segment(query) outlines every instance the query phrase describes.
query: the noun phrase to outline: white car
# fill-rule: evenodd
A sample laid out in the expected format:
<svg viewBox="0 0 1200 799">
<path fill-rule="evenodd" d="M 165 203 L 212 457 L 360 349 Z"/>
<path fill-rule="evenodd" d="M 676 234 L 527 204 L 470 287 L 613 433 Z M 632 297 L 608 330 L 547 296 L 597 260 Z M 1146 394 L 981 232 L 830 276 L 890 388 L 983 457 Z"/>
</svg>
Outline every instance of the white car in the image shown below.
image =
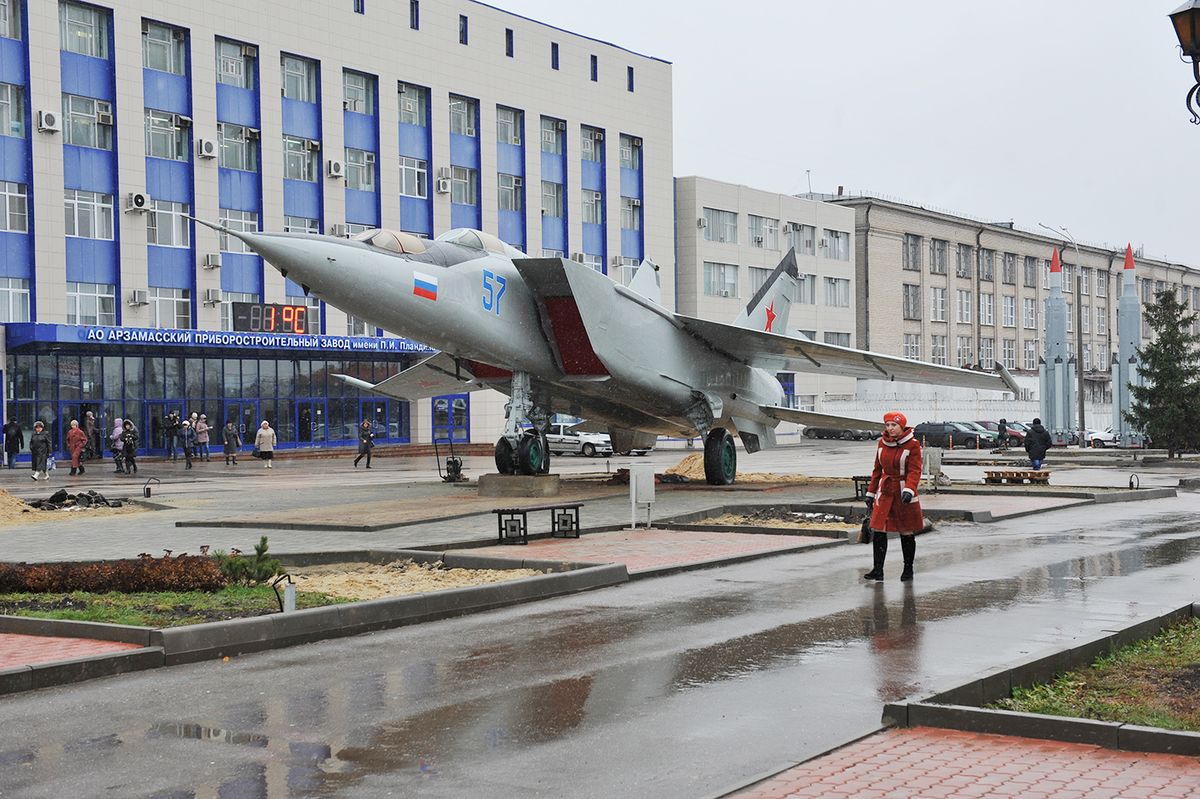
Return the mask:
<svg viewBox="0 0 1200 799">
<path fill-rule="evenodd" d="M 1105 430 L 1090 430 L 1086 431 L 1086 436 L 1089 447 L 1102 447 L 1117 446 L 1116 436 L 1110 428 Z"/>
<path fill-rule="evenodd" d="M 613 451 L 611 443 L 608 436 L 604 434 L 585 432 L 573 429 L 573 424 L 552 423 L 547 434 L 547 440 L 550 452 L 554 455 L 569 454 L 579 454 L 590 457 L 601 455 L 611 455 Z"/>
</svg>

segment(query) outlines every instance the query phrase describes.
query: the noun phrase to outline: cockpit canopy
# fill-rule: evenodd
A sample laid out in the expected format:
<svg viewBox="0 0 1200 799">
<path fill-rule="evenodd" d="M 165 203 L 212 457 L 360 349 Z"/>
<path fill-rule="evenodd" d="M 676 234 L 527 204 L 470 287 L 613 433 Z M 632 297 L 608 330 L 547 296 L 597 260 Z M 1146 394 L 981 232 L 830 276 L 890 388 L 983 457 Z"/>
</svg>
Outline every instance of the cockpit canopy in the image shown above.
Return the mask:
<svg viewBox="0 0 1200 799">
<path fill-rule="evenodd" d="M 370 229 L 355 235 L 353 239 L 383 250 L 399 254 L 418 254 L 426 252 L 426 244 L 421 238 L 413 234 L 404 232 L 384 229 Z"/>
<path fill-rule="evenodd" d="M 525 254 L 493 235 L 478 230 L 467 228 L 457 228 L 448 231 L 437 237 L 436 241 L 452 243 L 465 247 L 478 250 L 485 250 L 492 253 L 506 256 L 510 258 L 524 258 Z"/>
</svg>

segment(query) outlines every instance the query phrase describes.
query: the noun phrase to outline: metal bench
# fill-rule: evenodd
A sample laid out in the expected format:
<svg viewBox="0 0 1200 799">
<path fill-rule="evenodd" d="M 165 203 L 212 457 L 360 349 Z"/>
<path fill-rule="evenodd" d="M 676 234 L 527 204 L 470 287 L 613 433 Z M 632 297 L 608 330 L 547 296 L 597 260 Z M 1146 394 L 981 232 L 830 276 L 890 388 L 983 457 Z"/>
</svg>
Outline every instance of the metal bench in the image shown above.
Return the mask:
<svg viewBox="0 0 1200 799">
<path fill-rule="evenodd" d="M 985 473 L 984 482 L 990 484 L 1023 484 L 1027 482 L 1032 485 L 1049 485 L 1050 471 L 1046 470 L 1033 471 L 1029 470 L 987 470 Z"/>
<path fill-rule="evenodd" d="M 499 544 L 528 544 L 528 513 L 548 510 L 551 515 L 551 537 L 580 537 L 579 513 L 583 503 L 553 503 L 525 507 L 499 508 L 491 510 L 497 516 Z"/>
<path fill-rule="evenodd" d="M 868 490 L 870 479 L 870 475 L 858 475 L 851 478 L 853 480 L 856 500 L 865 500 Z"/>
</svg>

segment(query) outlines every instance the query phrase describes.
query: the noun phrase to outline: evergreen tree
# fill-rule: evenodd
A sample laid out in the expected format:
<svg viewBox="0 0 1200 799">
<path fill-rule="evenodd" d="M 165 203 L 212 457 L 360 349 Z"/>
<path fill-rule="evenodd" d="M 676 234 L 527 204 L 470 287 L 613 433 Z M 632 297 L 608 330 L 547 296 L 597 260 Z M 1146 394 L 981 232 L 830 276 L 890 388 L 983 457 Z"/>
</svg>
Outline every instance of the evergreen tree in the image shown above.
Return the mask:
<svg viewBox="0 0 1200 799">
<path fill-rule="evenodd" d="M 1125 415 L 1130 424 L 1148 434 L 1155 446 L 1167 448 L 1169 457 L 1196 446 L 1200 419 L 1200 336 L 1191 332 L 1198 315 L 1178 300 L 1174 288 L 1157 293 L 1155 304 L 1144 307 L 1145 320 L 1154 332 L 1154 339 L 1138 350 L 1143 386 L 1130 386 L 1132 395 L 1131 408 Z"/>
</svg>

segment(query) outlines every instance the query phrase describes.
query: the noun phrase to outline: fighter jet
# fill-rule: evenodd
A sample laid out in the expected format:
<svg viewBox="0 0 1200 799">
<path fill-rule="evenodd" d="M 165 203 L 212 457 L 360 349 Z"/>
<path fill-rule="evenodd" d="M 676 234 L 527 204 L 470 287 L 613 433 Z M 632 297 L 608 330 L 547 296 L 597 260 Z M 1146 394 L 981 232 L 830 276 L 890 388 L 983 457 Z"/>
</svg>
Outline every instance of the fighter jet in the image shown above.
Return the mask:
<svg viewBox="0 0 1200 799">
<path fill-rule="evenodd" d="M 786 333 L 798 273 L 794 251 L 790 250 L 730 325 L 676 313 L 663 306 L 656 265 L 643 261 L 627 288 L 580 263 L 560 258 L 531 258 L 490 234 L 474 229 L 453 229 L 431 241 L 401 232 L 376 228 L 347 239 L 304 233 L 254 233 L 226 230 L 309 293 L 368 322 L 441 351 L 377 385 L 340 375 L 348 385 L 408 401 L 490 387 L 508 395 L 504 433 L 495 446 L 495 463 L 502 474 L 546 473 L 550 459 L 545 437 L 553 413 L 566 413 L 608 426 L 615 452 L 652 446 L 658 435 L 703 439 L 706 481 L 723 486 L 737 479 L 736 432 L 747 454 L 775 446 L 779 421 L 880 430 L 878 422 L 787 408 L 777 372 L 821 373 L 1017 392 L 1013 379 L 997 364 L 999 374 L 946 367 L 821 343 Z"/>
</svg>

